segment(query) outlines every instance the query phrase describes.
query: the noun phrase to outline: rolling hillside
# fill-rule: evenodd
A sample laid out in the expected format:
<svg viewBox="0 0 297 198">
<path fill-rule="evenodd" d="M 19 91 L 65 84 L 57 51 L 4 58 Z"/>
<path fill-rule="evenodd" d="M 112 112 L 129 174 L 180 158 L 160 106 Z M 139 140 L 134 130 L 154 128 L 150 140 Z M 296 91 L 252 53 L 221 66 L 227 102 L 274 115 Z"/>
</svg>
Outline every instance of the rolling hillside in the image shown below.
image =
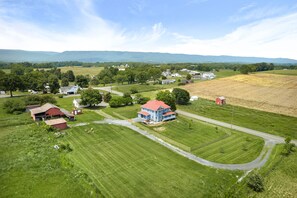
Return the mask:
<svg viewBox="0 0 297 198">
<path fill-rule="evenodd" d="M 297 60 L 281 58 L 272 58 L 250 57 L 222 56 L 206 56 L 198 55 L 176 54 L 164 53 L 142 52 L 134 52 L 112 51 L 67 51 L 59 53 L 59 52 L 32 51 L 14 50 L 10 50 L 0 49 L 0 61 L 5 62 L 41 62 L 64 61 L 70 61 L 93 62 L 141 62 L 164 63 L 180 63 L 184 62 L 201 63 L 209 62 L 248 63 L 269 62 L 273 63 L 286 64 L 290 64 L 297 63 Z"/>
</svg>

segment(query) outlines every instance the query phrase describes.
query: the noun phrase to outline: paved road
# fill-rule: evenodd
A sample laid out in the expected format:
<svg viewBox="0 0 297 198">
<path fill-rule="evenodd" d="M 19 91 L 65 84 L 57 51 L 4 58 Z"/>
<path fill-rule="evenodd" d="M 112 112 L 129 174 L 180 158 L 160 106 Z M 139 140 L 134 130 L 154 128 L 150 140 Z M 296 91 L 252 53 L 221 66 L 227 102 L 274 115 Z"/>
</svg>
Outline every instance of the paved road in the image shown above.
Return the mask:
<svg viewBox="0 0 297 198">
<path fill-rule="evenodd" d="M 213 124 L 221 126 L 228 128 L 234 129 L 238 131 L 246 133 L 260 137 L 264 139 L 265 140 L 271 141 L 277 143 L 284 143 L 284 138 L 282 137 L 258 131 L 247 128 L 242 127 L 219 121 L 205 117 L 194 114 L 184 111 L 180 110 L 176 110 L 177 113 L 188 117 L 196 119 Z M 297 145 L 297 140 L 292 140 L 292 144 L 293 143 Z"/>
<path fill-rule="evenodd" d="M 124 126 L 129 128 L 162 145 L 176 153 L 185 157 L 200 164 L 211 167 L 215 168 L 233 170 L 251 170 L 255 168 L 259 168 L 263 166 L 267 161 L 271 153 L 274 146 L 275 146 L 275 142 L 273 141 L 266 140 L 265 143 L 264 148 L 268 148 L 267 149 L 263 149 L 261 153 L 256 159 L 251 162 L 243 164 L 224 164 L 212 162 L 204 159 L 178 148 L 149 133 L 148 132 L 141 129 L 136 126 L 125 120 L 104 119 L 106 120 L 96 121 L 92 122 L 98 124 L 107 124 L 105 123 Z"/>
<path fill-rule="evenodd" d="M 111 93 L 121 96 L 123 96 L 123 93 L 118 91 L 113 90 L 111 86 L 107 86 L 105 87 L 93 87 L 93 89 L 101 90 L 110 92 L 111 90 Z"/>
</svg>

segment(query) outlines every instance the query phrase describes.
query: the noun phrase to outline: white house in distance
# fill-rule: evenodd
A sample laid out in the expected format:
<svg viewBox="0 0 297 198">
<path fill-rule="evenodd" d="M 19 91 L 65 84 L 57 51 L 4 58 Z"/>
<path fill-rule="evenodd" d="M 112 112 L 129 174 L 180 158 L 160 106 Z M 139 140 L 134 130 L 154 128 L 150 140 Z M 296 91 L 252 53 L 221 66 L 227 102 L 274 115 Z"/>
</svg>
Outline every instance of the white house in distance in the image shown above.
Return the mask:
<svg viewBox="0 0 297 198">
<path fill-rule="evenodd" d="M 166 80 L 162 80 L 162 84 L 169 84 L 174 83 L 177 81 L 174 79 L 164 79 Z"/>
<path fill-rule="evenodd" d="M 77 94 L 77 93 L 80 88 L 78 85 L 73 85 L 75 86 L 71 86 L 61 87 L 59 90 L 60 94 L 64 94 L 68 95 L 73 94 Z"/>
<path fill-rule="evenodd" d="M 172 76 L 170 77 L 183 77 L 178 73 L 174 73 L 170 75 Z"/>
<path fill-rule="evenodd" d="M 160 122 L 175 119 L 176 117 L 176 113 L 170 110 L 171 107 L 166 104 L 162 101 L 156 100 L 152 100 L 150 101 L 149 101 L 145 104 L 141 106 L 141 110 L 142 111 L 138 112 L 138 118 L 141 118 L 145 120 L 146 121 Z"/>
<path fill-rule="evenodd" d="M 202 72 L 202 76 L 201 74 L 202 79 L 213 79 L 217 76 L 213 73 L 211 72 L 204 72 L 203 74 Z"/>
</svg>

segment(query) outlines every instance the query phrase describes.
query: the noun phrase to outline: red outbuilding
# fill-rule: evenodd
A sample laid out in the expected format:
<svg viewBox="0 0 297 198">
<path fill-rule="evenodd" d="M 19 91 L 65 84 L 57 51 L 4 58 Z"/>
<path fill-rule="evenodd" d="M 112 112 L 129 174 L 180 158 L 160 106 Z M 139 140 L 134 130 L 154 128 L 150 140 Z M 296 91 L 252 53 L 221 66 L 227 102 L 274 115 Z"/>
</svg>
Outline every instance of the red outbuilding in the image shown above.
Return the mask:
<svg viewBox="0 0 297 198">
<path fill-rule="evenodd" d="M 220 96 L 222 97 L 217 97 L 216 100 L 216 104 L 218 105 L 222 105 L 226 104 L 226 100 L 224 96 Z"/>
<path fill-rule="evenodd" d="M 60 130 L 66 129 L 67 127 L 67 121 L 63 118 L 57 118 L 59 119 L 46 120 L 45 123 L 50 126 Z"/>
<path fill-rule="evenodd" d="M 47 103 L 43 105 L 43 106 L 31 109 L 31 116 L 35 121 L 37 120 L 41 120 L 54 117 L 61 117 L 65 115 L 61 110 L 60 108 L 52 104 L 48 103 Z"/>
</svg>

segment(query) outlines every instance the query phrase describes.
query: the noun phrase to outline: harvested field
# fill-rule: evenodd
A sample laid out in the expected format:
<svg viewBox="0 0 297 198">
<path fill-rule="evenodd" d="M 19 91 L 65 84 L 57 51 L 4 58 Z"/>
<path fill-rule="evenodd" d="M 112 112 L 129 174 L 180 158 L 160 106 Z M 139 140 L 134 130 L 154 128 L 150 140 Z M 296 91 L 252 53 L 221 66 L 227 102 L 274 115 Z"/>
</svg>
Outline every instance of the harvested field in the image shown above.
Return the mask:
<svg viewBox="0 0 297 198">
<path fill-rule="evenodd" d="M 200 97 L 213 100 L 218 96 L 225 96 L 227 99 L 227 103 L 261 110 L 276 113 L 297 117 L 297 102 L 296 98 L 297 94 L 297 76 L 290 76 L 260 73 L 262 74 L 238 75 L 234 76 L 210 81 L 206 81 L 198 84 L 190 84 L 183 87 L 193 95 L 197 95 Z"/>
</svg>

